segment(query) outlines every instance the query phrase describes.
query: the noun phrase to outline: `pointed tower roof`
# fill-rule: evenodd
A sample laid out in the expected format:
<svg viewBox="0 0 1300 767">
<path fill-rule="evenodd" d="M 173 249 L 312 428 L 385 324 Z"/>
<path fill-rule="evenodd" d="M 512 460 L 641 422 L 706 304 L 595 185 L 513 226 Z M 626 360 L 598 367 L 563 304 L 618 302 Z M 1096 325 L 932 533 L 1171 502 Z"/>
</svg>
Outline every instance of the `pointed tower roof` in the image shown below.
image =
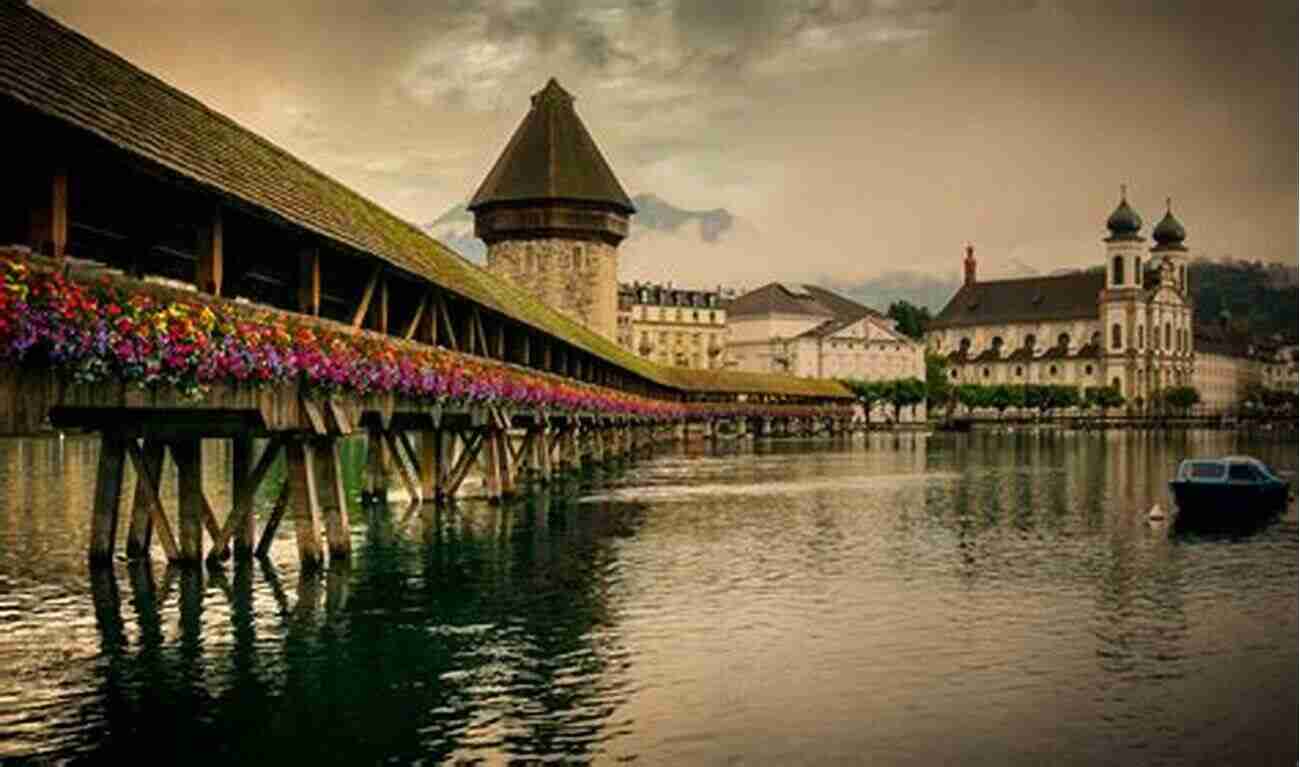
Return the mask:
<svg viewBox="0 0 1300 767">
<path fill-rule="evenodd" d="M 542 89 L 531 96 L 532 106 L 468 205 L 471 211 L 488 204 L 556 201 L 568 201 L 607 204 L 628 215 L 636 211 L 631 201 L 573 108 L 574 98 L 552 77 Z"/>
</svg>

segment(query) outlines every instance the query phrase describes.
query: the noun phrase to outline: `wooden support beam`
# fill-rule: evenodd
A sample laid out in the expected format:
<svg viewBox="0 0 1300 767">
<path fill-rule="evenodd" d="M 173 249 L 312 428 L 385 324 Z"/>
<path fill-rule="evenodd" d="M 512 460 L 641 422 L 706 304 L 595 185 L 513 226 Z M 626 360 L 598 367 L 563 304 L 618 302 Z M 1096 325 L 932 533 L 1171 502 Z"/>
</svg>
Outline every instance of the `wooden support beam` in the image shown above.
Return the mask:
<svg viewBox="0 0 1300 767">
<path fill-rule="evenodd" d="M 501 492 L 503 497 L 510 497 L 515 495 L 517 491 L 517 469 L 518 465 L 512 454 L 508 429 L 501 429 L 499 433 L 500 437 L 497 444 L 499 452 L 499 464 L 501 472 Z"/>
<path fill-rule="evenodd" d="M 506 336 L 504 319 L 495 323 L 494 332 L 494 348 L 491 355 L 502 360 L 506 360 Z"/>
<path fill-rule="evenodd" d="M 201 441 L 195 437 L 173 441 L 170 445 L 171 453 L 177 468 L 178 480 L 178 502 L 179 552 L 178 561 L 185 564 L 198 564 L 203 558 L 203 523 L 204 503 L 201 481 Z"/>
<path fill-rule="evenodd" d="M 443 459 L 441 447 L 442 435 L 442 429 L 422 430 L 420 442 L 420 458 L 418 462 L 422 497 L 428 499 L 435 499 L 439 496 L 441 489 L 441 479 L 443 468 Z"/>
<path fill-rule="evenodd" d="M 157 477 L 161 475 L 165 454 L 163 442 L 147 440 L 144 445 L 144 459 L 149 472 L 143 473 L 137 470 L 136 484 L 127 544 L 127 558 L 148 557 L 152 539 L 153 523 L 153 508 L 150 498 L 150 491 L 157 496 L 157 486 L 150 488 L 148 477 Z"/>
<path fill-rule="evenodd" d="M 447 479 L 445 493 L 448 498 L 454 497 L 467 475 L 469 470 L 474 464 L 484 442 L 483 434 L 475 432 L 468 436 L 462 435 L 463 449 L 456 463 L 449 472 Z"/>
<path fill-rule="evenodd" d="M 454 351 L 459 349 L 456 331 L 451 319 L 447 303 L 441 292 L 436 295 L 436 301 L 438 309 L 438 313 L 442 323 L 447 341 L 447 347 Z"/>
<path fill-rule="evenodd" d="M 213 207 L 209 220 L 202 221 L 198 228 L 196 243 L 196 268 L 195 283 L 199 291 L 216 296 L 222 296 L 223 270 L 224 257 L 223 252 L 223 214 L 220 204 Z"/>
<path fill-rule="evenodd" d="M 331 437 L 312 441 L 312 445 L 315 455 L 315 464 L 320 474 L 320 479 L 325 489 L 325 495 L 321 498 L 320 507 L 325 524 L 331 562 L 348 559 L 351 555 L 351 538 L 347 500 L 338 448 L 337 439 Z"/>
<path fill-rule="evenodd" d="M 156 469 L 146 458 L 133 439 L 126 442 L 126 449 L 138 477 L 137 490 L 143 490 L 145 496 L 144 501 L 148 508 L 151 519 L 152 527 L 156 529 L 158 539 L 170 561 L 179 559 L 179 549 L 160 500 L 160 480 L 163 457 L 159 456 Z"/>
<path fill-rule="evenodd" d="M 470 316 L 473 322 L 479 352 L 482 356 L 489 357 L 493 356 L 493 352 L 489 347 L 489 343 L 488 336 L 485 331 L 481 312 L 477 304 L 471 304 Z"/>
<path fill-rule="evenodd" d="M 232 535 L 236 535 L 235 554 L 237 558 L 246 557 L 253 552 L 252 543 L 256 536 L 255 519 L 253 503 L 257 491 L 284 444 L 284 437 L 276 436 L 271 439 L 262 453 L 253 469 L 246 474 L 243 482 L 235 485 L 235 503 L 214 545 L 214 550 L 222 551 L 231 539 Z"/>
<path fill-rule="evenodd" d="M 553 343 L 549 337 L 542 338 L 542 368 L 547 371 L 554 372 L 553 365 Z"/>
<path fill-rule="evenodd" d="M 286 446 L 288 481 L 290 488 L 290 504 L 293 510 L 295 531 L 302 568 L 307 569 L 319 566 L 324 558 L 318 524 L 320 512 L 313 455 L 303 439 L 292 439 Z"/>
<path fill-rule="evenodd" d="M 521 334 L 521 344 L 520 363 L 525 366 L 533 366 L 532 353 L 532 342 L 533 332 L 525 330 Z"/>
<path fill-rule="evenodd" d="M 37 205 L 31 210 L 29 245 L 35 251 L 59 260 L 64 257 L 68 240 L 69 219 L 68 214 L 68 176 L 66 168 L 60 166 L 41 179 Z"/>
<path fill-rule="evenodd" d="M 298 302 L 300 312 L 314 316 L 319 316 L 321 300 L 321 275 L 320 266 L 321 262 L 319 249 L 309 246 L 301 249 L 299 253 Z"/>
<path fill-rule="evenodd" d="M 367 446 L 367 490 L 370 496 L 382 503 L 387 503 L 388 476 L 391 457 L 388 453 L 382 430 L 373 428 L 368 431 Z"/>
<path fill-rule="evenodd" d="M 256 522 L 254 510 L 256 486 L 250 483 L 252 472 L 256 467 L 253 461 L 253 439 L 249 436 L 242 436 L 232 439 L 232 506 L 228 521 L 232 519 L 241 520 L 235 523 L 235 536 L 234 553 L 237 558 L 244 559 L 251 558 L 256 541 Z M 224 530 L 214 543 L 214 551 L 223 551 L 229 540 Z M 266 450 L 272 450 L 269 443 Z"/>
<path fill-rule="evenodd" d="M 368 315 L 370 305 L 382 272 L 382 264 L 376 264 L 373 269 L 362 294 L 361 299 L 355 310 L 350 323 L 353 328 L 360 328 Z"/>
<path fill-rule="evenodd" d="M 276 533 L 289 504 L 291 493 L 291 483 L 287 475 L 265 525 L 255 553 L 258 558 L 265 558 L 268 554 Z"/>
<path fill-rule="evenodd" d="M 490 426 L 484 438 L 483 462 L 482 471 L 484 478 L 484 485 L 489 501 L 494 502 L 500 502 L 502 495 L 502 451 L 498 445 L 504 437 L 500 429 Z"/>
<path fill-rule="evenodd" d="M 118 435 L 106 432 L 102 436 L 97 470 L 92 518 L 89 557 L 92 564 L 110 564 L 114 556 L 117 525 L 126 453 L 127 440 Z"/>
<path fill-rule="evenodd" d="M 382 334 L 388 334 L 389 310 L 389 281 L 386 275 L 380 279 L 378 301 L 376 309 L 376 318 L 371 328 Z"/>
<path fill-rule="evenodd" d="M 388 430 L 383 432 L 385 438 L 398 474 L 412 502 L 418 503 L 422 502 L 422 497 L 419 487 L 418 475 L 414 474 L 408 470 L 406 463 L 401 460 L 400 453 L 405 450 L 408 458 L 419 471 L 414 452 L 404 432 L 401 432 L 401 441 L 396 435 L 400 433 Z"/>
<path fill-rule="evenodd" d="M 426 340 L 424 339 L 416 339 L 417 332 L 421 329 L 421 324 L 426 313 L 426 307 L 428 303 L 428 295 L 426 292 L 421 298 L 404 332 L 403 337 L 407 340 Z"/>
</svg>

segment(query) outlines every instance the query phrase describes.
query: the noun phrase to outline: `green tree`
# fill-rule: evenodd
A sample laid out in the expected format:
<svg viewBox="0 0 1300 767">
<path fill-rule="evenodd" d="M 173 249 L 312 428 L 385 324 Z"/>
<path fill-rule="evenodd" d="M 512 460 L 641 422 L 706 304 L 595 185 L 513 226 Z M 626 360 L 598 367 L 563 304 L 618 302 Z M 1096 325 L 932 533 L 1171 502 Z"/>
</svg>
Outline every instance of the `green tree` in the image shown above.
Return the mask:
<svg viewBox="0 0 1300 767">
<path fill-rule="evenodd" d="M 915 406 L 925 401 L 926 397 L 926 383 L 916 378 L 911 377 L 904 379 L 900 379 L 890 382 L 887 395 L 887 399 L 894 408 L 894 420 L 898 422 L 900 412 L 903 407 L 913 407 L 913 415 Z"/>
<path fill-rule="evenodd" d="M 965 407 L 968 413 L 988 405 L 988 388 L 978 384 L 961 384 L 956 389 L 956 400 L 961 406 Z"/>
<path fill-rule="evenodd" d="M 867 423 L 870 423 L 872 407 L 886 398 L 886 382 L 878 381 L 867 381 L 852 379 L 843 379 L 840 383 L 853 393 L 864 409 L 864 415 Z"/>
<path fill-rule="evenodd" d="M 899 332 L 915 339 L 922 339 L 931 319 L 928 307 L 918 307 L 905 300 L 900 300 L 892 303 L 888 308 L 887 317 L 896 321 Z"/>
<path fill-rule="evenodd" d="M 1169 408 L 1187 413 L 1193 407 L 1202 401 L 1198 390 L 1190 386 L 1176 386 L 1165 389 L 1161 394 L 1163 402 Z"/>
<path fill-rule="evenodd" d="M 927 400 L 931 409 L 951 406 L 953 395 L 953 387 L 949 379 L 943 358 L 937 355 L 926 353 L 926 378 Z"/>
</svg>

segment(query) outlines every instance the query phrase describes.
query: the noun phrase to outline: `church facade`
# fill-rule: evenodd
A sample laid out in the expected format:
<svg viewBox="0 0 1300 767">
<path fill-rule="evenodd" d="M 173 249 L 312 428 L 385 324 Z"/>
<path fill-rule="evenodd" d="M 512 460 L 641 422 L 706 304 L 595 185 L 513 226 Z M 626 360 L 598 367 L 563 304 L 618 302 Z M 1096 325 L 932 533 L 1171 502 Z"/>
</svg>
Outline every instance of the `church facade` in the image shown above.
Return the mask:
<svg viewBox="0 0 1300 767">
<path fill-rule="evenodd" d="M 1061 275 L 992 281 L 978 281 L 974 248 L 966 247 L 963 285 L 933 320 L 926 336 L 929 350 L 943 357 L 952 383 L 1005 384 L 1060 384 L 1080 387 L 1105 386 L 1115 387 L 1131 405 L 1141 408 L 1159 389 L 1194 385 L 1195 358 L 1192 303 L 1187 284 L 1188 253 L 1185 229 L 1169 209 L 1152 231 L 1151 244 L 1141 236 L 1142 220 L 1124 196 L 1107 221 L 1099 269 Z"/>
</svg>

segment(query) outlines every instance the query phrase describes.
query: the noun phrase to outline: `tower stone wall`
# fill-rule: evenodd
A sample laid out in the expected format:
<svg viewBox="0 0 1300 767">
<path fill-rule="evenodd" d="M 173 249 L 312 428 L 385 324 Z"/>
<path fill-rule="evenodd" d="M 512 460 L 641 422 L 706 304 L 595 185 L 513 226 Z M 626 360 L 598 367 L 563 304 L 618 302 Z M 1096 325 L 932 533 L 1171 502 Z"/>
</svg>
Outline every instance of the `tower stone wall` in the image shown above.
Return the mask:
<svg viewBox="0 0 1300 767">
<path fill-rule="evenodd" d="M 487 253 L 487 270 L 525 289 L 540 300 L 611 340 L 615 340 L 617 323 L 617 249 L 607 242 L 556 237 L 504 240 L 490 244 Z"/>
</svg>

